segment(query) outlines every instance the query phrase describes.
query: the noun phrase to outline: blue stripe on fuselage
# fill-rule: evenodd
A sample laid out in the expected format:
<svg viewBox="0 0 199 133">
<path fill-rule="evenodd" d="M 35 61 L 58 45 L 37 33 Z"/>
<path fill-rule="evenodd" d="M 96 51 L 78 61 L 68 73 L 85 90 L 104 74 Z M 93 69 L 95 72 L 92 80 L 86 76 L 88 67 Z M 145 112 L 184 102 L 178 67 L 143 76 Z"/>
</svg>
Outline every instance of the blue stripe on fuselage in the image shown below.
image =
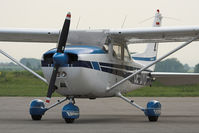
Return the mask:
<svg viewBox="0 0 199 133">
<path fill-rule="evenodd" d="M 133 73 L 130 72 L 126 72 L 126 70 L 129 70 L 130 66 L 124 66 L 124 68 L 121 68 L 121 65 L 117 64 L 104 63 L 100 62 L 99 64 L 99 62 L 91 61 L 92 62 L 88 61 L 76 61 L 71 64 L 67 64 L 61 67 L 80 67 L 84 68 L 93 69 L 99 71 L 105 72 L 119 76 L 124 77 L 124 78 L 130 75 L 131 74 Z M 54 65 L 52 64 L 46 64 L 43 60 L 42 63 L 42 67 L 54 67 Z M 131 67 L 131 70 L 136 70 L 140 68 L 137 68 Z M 117 70 L 119 69 L 123 69 L 124 70 Z M 124 69 L 126 68 L 127 68 L 129 69 Z M 104 65 L 101 65 L 102 64 Z M 111 66 L 113 67 L 110 67 Z"/>
<path fill-rule="evenodd" d="M 92 61 L 88 61 L 78 60 L 80 61 L 75 61 L 70 64 L 66 64 L 63 66 L 60 67 L 80 67 L 89 68 L 91 69 L 100 70 L 101 67 L 107 68 L 108 66 L 108 68 L 117 69 L 121 69 L 129 71 L 139 70 L 137 69 L 140 69 L 135 67 L 123 65 L 117 64 L 108 63 L 98 62 Z M 46 62 L 42 60 L 41 63 L 42 67 L 51 67 L 55 66 L 53 64 L 49 64 Z"/>
<path fill-rule="evenodd" d="M 156 56 L 154 57 L 131 57 L 135 60 L 148 61 L 155 61 L 156 60 Z"/>
<path fill-rule="evenodd" d="M 132 67 L 128 66 L 123 66 L 125 67 L 121 68 L 121 65 L 117 64 L 104 63 L 100 62 L 90 61 L 76 61 L 71 64 L 67 64 L 63 67 L 72 67 L 76 68 L 75 67 L 91 69 L 98 71 L 102 71 L 102 72 L 111 74 L 125 78 L 127 77 L 133 73 L 133 71 L 126 71 L 128 70 L 124 68 L 130 68 L 134 70 L 138 70 L 139 68 Z M 42 67 L 52 67 L 55 65 L 51 64 L 47 64 L 43 62 L 42 65 Z M 132 78 L 128 80 L 130 81 L 130 82 L 134 84 L 139 84 L 134 81 L 134 78 Z M 99 65 L 99 64 L 103 64 L 104 65 Z"/>
<path fill-rule="evenodd" d="M 91 62 L 93 66 L 94 69 L 96 70 L 100 70 L 99 63 L 97 62 Z"/>
</svg>

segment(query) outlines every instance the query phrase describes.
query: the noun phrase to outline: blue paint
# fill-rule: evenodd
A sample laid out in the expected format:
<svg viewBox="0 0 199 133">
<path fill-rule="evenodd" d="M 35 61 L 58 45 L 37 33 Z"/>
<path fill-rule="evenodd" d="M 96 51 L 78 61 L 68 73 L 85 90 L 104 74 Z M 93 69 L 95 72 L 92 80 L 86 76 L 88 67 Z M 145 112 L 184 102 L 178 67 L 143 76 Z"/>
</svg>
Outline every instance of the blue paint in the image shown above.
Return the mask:
<svg viewBox="0 0 199 133">
<path fill-rule="evenodd" d="M 145 115 L 148 116 L 160 116 L 161 112 L 161 106 L 160 102 L 153 100 L 152 100 L 147 103 L 147 107 L 144 111 Z"/>
<path fill-rule="evenodd" d="M 62 66 L 66 64 L 68 64 L 68 58 L 67 54 L 61 53 L 55 53 L 53 56 L 53 60 L 54 64 L 58 64 L 58 65 Z"/>
<path fill-rule="evenodd" d="M 65 118 L 70 119 L 75 119 L 79 118 L 79 108 L 72 103 L 68 103 L 70 104 L 65 105 L 62 110 L 62 116 L 65 120 Z"/>
<path fill-rule="evenodd" d="M 96 70 L 100 70 L 100 68 L 98 62 L 92 62 L 93 68 Z"/>
<path fill-rule="evenodd" d="M 156 60 L 156 56 L 154 57 L 131 57 L 135 60 L 148 61 L 155 61 Z"/>
<path fill-rule="evenodd" d="M 29 113 L 32 115 L 44 115 L 44 114 L 47 110 L 45 107 L 44 102 L 42 100 L 36 99 L 32 101 L 30 105 Z"/>
<path fill-rule="evenodd" d="M 106 52 L 99 47 L 95 46 L 78 45 L 67 45 L 64 51 L 64 53 L 68 53 L 77 54 L 77 55 L 80 54 L 105 54 Z M 54 48 L 56 49 L 52 49 L 45 53 L 43 54 L 45 55 L 49 54 L 53 54 L 57 52 L 55 51 L 58 49 Z"/>
</svg>

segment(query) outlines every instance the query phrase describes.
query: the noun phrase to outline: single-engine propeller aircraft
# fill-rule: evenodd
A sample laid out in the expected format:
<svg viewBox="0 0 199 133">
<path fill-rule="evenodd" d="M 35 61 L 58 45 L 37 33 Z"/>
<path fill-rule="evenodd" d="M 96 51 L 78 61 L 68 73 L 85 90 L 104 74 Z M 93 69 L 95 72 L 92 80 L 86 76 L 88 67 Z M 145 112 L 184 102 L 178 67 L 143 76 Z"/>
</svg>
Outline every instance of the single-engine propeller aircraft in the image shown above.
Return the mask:
<svg viewBox="0 0 199 133">
<path fill-rule="evenodd" d="M 43 81 L 48 84 L 48 90 L 46 100 L 45 102 L 38 99 L 31 101 L 30 106 L 30 114 L 33 120 L 41 120 L 42 116 L 50 109 L 63 102 L 69 99 L 69 103 L 64 106 L 62 110 L 62 116 L 67 123 L 72 123 L 75 119 L 79 118 L 79 109 L 75 104 L 75 98 L 87 98 L 91 99 L 111 97 L 119 97 L 142 111 L 148 117 L 149 121 L 157 121 L 161 113 L 161 105 L 159 101 L 154 100 L 148 101 L 146 108 L 140 106 L 128 98 L 123 96 L 124 93 L 134 90 L 146 85 L 150 85 L 154 79 L 161 79 L 166 84 L 181 84 L 198 83 L 199 74 L 189 73 L 173 73 L 153 72 L 155 64 L 194 41 L 199 41 L 199 26 L 185 27 L 160 27 L 162 18 L 159 10 L 156 11 L 153 27 L 149 28 L 117 29 L 88 30 L 69 30 L 71 17 L 70 13 L 67 14 L 65 20 L 62 30 L 48 30 L 26 29 L 7 29 L 9 28 L 0 29 L 0 41 L 21 42 L 31 42 L 54 43 L 58 43 L 57 48 L 52 49 L 44 53 L 41 61 L 42 69 L 45 79 L 27 67 L 22 64 L 2 50 L 0 50 L 1 53 L 16 63 L 30 72 Z M 163 43 L 165 42 L 184 42 L 183 44 L 169 52 L 165 55 L 157 59 L 158 43 Z M 127 45 L 135 43 L 148 43 L 145 52 L 131 55 Z M 51 105 L 49 104 L 52 94 L 55 91 L 64 97 L 64 98 Z"/>
</svg>

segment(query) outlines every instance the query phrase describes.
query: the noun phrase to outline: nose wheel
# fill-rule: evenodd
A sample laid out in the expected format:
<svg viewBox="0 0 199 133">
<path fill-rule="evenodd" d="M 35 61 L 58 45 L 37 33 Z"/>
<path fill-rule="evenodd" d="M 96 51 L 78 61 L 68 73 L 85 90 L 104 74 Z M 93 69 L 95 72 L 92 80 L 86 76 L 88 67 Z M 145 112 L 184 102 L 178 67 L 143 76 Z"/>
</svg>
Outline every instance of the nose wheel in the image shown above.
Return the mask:
<svg viewBox="0 0 199 133">
<path fill-rule="evenodd" d="M 75 119 L 78 119 L 79 117 L 79 110 L 78 106 L 74 105 L 75 103 L 74 98 L 71 98 L 68 104 L 63 107 L 62 112 L 62 116 L 66 123 L 73 123 Z"/>
<path fill-rule="evenodd" d="M 74 123 L 74 120 L 76 119 L 69 118 L 65 118 L 65 122 L 68 123 Z"/>
<path fill-rule="evenodd" d="M 46 107 L 45 108 L 45 104 L 44 101 L 37 99 L 36 99 L 32 101 L 31 101 L 30 105 L 30 109 L 29 110 L 32 120 L 41 120 L 42 116 L 46 113 L 45 112 L 54 107 L 58 105 L 67 100 L 69 100 L 69 103 L 64 106 L 62 110 L 62 116 L 66 123 L 72 123 L 77 119 L 79 118 L 79 110 L 78 106 L 74 105 L 75 103 L 75 101 L 73 97 L 71 98 L 65 98 L 61 100 L 59 100 L 54 104 L 50 105 L 52 106 Z"/>
<path fill-rule="evenodd" d="M 157 116 L 148 116 L 149 121 L 152 122 L 156 122 L 157 121 L 159 117 Z"/>
</svg>

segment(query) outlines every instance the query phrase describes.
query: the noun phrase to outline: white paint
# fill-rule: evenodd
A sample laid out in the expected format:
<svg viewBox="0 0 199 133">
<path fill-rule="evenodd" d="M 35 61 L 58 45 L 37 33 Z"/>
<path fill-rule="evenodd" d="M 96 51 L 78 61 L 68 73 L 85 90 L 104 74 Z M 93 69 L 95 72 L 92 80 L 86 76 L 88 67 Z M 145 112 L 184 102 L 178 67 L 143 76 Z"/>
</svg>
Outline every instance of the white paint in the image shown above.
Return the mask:
<svg viewBox="0 0 199 133">
<path fill-rule="evenodd" d="M 111 86 L 115 84 L 117 82 L 123 79 L 122 77 L 112 74 L 92 69 L 88 68 L 78 67 L 61 67 L 60 69 L 59 67 L 59 72 L 66 72 L 68 76 L 64 77 L 57 77 L 55 85 L 59 88 L 55 91 L 64 96 L 72 96 L 84 98 L 93 98 L 106 97 L 110 97 L 114 96 L 119 92 L 128 92 L 139 88 L 143 86 L 139 85 L 133 84 L 129 81 L 118 87 L 113 91 L 107 92 L 106 88 Z M 124 63 L 124 62 L 113 58 L 111 58 L 109 54 L 80 54 L 78 59 L 81 60 L 89 61 L 104 62 L 115 64 L 120 64 Z M 51 67 L 42 67 L 42 68 L 44 75 L 48 82 L 49 82 L 51 77 L 53 68 Z M 126 65 L 140 68 L 141 66 L 133 62 L 125 62 Z M 60 82 L 65 83 L 67 87 L 60 87 Z"/>
</svg>

